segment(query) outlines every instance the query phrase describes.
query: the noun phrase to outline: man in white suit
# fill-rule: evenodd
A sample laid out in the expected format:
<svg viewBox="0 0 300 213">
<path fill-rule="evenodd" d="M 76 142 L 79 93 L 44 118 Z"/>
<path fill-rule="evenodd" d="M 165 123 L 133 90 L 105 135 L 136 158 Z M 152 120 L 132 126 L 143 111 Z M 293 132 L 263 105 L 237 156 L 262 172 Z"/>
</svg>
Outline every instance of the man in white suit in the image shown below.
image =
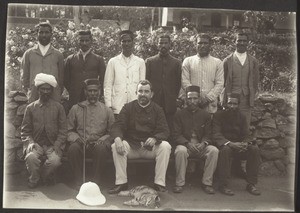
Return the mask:
<svg viewBox="0 0 300 213">
<path fill-rule="evenodd" d="M 124 105 L 125 104 L 131 102 L 137 98 L 136 91 L 137 85 L 139 81 L 145 79 L 145 71 L 146 73 L 145 63 L 143 59 L 138 57 L 133 54 L 134 41 L 134 34 L 129 30 L 125 30 L 120 32 L 120 40 L 122 49 L 122 53 L 110 59 L 107 66 L 104 79 L 104 97 L 106 106 L 111 108 L 116 116 L 118 115 Z"/>
</svg>

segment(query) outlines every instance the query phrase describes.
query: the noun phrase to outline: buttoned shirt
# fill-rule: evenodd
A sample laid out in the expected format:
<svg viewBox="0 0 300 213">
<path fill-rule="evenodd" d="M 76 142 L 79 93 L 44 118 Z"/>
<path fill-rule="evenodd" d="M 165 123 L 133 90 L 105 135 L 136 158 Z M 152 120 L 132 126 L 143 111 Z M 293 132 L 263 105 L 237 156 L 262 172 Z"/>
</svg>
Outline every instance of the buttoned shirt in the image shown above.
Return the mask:
<svg viewBox="0 0 300 213">
<path fill-rule="evenodd" d="M 59 103 L 51 99 L 45 103 L 41 102 L 39 98 L 38 100 L 33 102 L 27 106 L 25 112 L 21 128 L 21 137 L 23 142 L 27 142 L 28 140 L 32 140 L 36 143 L 40 143 L 38 141 L 46 135 L 51 144 L 61 147 L 64 145 L 67 135 L 67 125 L 65 112 L 63 106 Z"/>
<path fill-rule="evenodd" d="M 220 94 L 223 88 L 224 84 L 224 78 L 223 65 L 221 60 L 217 58 L 213 57 L 209 55 L 206 57 L 200 57 L 196 55 L 185 58 L 182 65 L 182 88 L 185 90 L 187 86 L 195 85 L 200 87 L 200 98 L 207 98 L 211 101 L 217 100 L 217 98 Z"/>
<path fill-rule="evenodd" d="M 242 65 L 244 65 L 245 61 L 247 57 L 247 53 L 246 52 L 242 53 L 240 53 L 236 51 L 234 53 Z"/>
<path fill-rule="evenodd" d="M 102 103 L 98 101 L 94 104 L 89 103 L 87 100 L 80 103 L 80 107 L 78 103 L 72 107 L 68 115 L 68 141 L 72 143 L 76 141 L 79 137 L 80 138 L 84 139 L 84 120 L 83 110 L 86 110 L 86 115 L 85 119 L 86 119 L 85 125 L 86 135 L 86 141 L 89 142 L 100 140 L 105 140 L 110 135 L 108 135 L 112 125 L 114 122 L 114 116 L 111 110 Z"/>
<path fill-rule="evenodd" d="M 120 113 L 117 120 L 113 125 L 111 133 L 112 138 L 120 137 L 122 140 L 126 140 L 132 148 L 136 149 L 141 147 L 141 142 L 145 142 L 148 138 L 152 137 L 156 139 L 158 144 L 165 140 L 169 137 L 169 131 L 165 116 L 162 108 L 152 101 L 147 107 L 142 107 L 139 105 L 137 99 L 127 104 L 125 104 Z"/>
<path fill-rule="evenodd" d="M 45 46 L 41 44 L 38 42 L 38 45 L 41 52 L 43 56 L 45 55 L 50 47 L 50 42 L 49 44 Z"/>
</svg>

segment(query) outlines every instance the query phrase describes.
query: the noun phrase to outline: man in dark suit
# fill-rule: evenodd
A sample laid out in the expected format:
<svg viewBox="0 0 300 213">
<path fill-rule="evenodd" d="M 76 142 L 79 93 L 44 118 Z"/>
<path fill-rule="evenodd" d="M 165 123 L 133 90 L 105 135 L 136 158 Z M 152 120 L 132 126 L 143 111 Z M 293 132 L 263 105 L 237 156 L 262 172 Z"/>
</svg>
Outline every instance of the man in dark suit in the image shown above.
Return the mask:
<svg viewBox="0 0 300 213">
<path fill-rule="evenodd" d="M 159 37 L 158 44 L 159 53 L 157 55 L 147 58 L 145 62 L 146 64 L 146 79 L 150 81 L 153 86 L 153 90 L 154 94 L 153 97 L 153 101 L 163 108 L 171 133 L 172 133 L 173 129 L 173 119 L 177 109 L 176 104 L 176 100 L 179 94 L 180 89 L 181 85 L 181 62 L 177 59 L 170 55 L 169 51 L 171 46 L 171 40 L 169 36 L 165 34 Z"/>
<path fill-rule="evenodd" d="M 235 156 L 234 160 L 243 159 L 247 161 L 246 166 L 246 177 L 247 185 L 246 190 L 253 195 L 260 195 L 260 191 L 256 187 L 258 176 L 258 170 L 260 162 L 260 156 L 259 149 L 256 143 L 252 138 L 247 123 L 246 116 L 238 110 L 239 100 L 239 94 L 233 94 L 227 98 L 227 109 L 223 111 L 219 111 L 215 114 L 213 119 L 212 136 L 213 141 L 217 144 L 219 151 L 218 164 L 217 168 L 219 179 L 219 189 L 222 193 L 230 196 L 234 195 L 233 191 L 227 187 L 229 181 L 231 168 L 231 158 Z"/>
</svg>

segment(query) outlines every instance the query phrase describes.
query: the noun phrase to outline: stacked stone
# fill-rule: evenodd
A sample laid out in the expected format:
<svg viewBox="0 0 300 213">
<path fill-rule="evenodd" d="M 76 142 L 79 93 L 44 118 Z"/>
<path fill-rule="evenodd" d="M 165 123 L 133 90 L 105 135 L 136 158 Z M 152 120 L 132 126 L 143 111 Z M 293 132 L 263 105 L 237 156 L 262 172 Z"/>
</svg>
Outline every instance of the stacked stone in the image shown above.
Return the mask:
<svg viewBox="0 0 300 213">
<path fill-rule="evenodd" d="M 251 128 L 253 135 L 256 140 L 259 147 L 262 159 L 262 163 L 258 174 L 266 176 L 271 176 L 286 175 L 288 165 L 295 164 L 296 128 L 296 110 L 287 103 L 284 99 L 278 98 L 271 95 L 263 95 L 257 100 L 255 102 L 254 108 L 252 112 Z"/>
<path fill-rule="evenodd" d="M 11 91 L 6 95 L 5 102 L 5 108 L 4 137 L 5 161 L 6 173 L 16 173 L 20 171 L 20 163 L 22 160 L 22 147 L 23 145 L 21 139 L 21 126 L 25 110 L 27 105 L 28 99 L 25 93 L 18 91 Z"/>
</svg>

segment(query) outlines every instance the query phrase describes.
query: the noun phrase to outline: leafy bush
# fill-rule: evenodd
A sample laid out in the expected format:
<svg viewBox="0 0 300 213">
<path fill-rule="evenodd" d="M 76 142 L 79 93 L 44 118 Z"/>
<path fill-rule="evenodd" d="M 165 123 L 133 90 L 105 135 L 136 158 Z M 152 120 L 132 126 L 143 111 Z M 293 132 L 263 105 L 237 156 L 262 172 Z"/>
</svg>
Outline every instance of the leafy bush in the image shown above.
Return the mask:
<svg viewBox="0 0 300 213">
<path fill-rule="evenodd" d="M 291 34 L 276 36 L 272 34 L 268 35 L 256 35 L 257 40 L 249 42 L 249 52 L 258 59 L 261 65 L 261 88 L 265 91 L 270 91 L 291 92 L 295 90 L 296 82 L 296 42 L 295 35 Z M 11 90 L 20 89 L 20 63 L 24 52 L 29 48 L 33 46 L 36 41 L 36 30 L 14 27 L 7 32 L 6 49 L 6 89 Z M 110 58 L 120 53 L 121 50 L 118 38 L 118 30 L 111 27 L 102 32 L 99 28 L 92 27 L 91 31 L 93 35 L 93 48 L 96 53 L 104 57 L 106 64 Z M 75 26 L 73 22 L 61 23 L 53 28 L 53 37 L 52 42 L 53 46 L 61 51 L 65 57 L 75 52 L 78 48 L 76 40 Z M 172 47 L 171 54 L 181 60 L 196 53 L 195 44 L 196 46 L 196 32 L 187 29 L 170 33 L 172 41 Z M 151 32 L 145 31 L 136 31 L 135 48 L 135 54 L 145 59 L 150 56 L 157 54 L 157 42 L 159 35 L 166 32 L 160 28 Z M 226 31 L 222 33 L 209 33 L 213 41 L 212 55 L 222 60 L 235 50 L 233 31 Z"/>
</svg>

